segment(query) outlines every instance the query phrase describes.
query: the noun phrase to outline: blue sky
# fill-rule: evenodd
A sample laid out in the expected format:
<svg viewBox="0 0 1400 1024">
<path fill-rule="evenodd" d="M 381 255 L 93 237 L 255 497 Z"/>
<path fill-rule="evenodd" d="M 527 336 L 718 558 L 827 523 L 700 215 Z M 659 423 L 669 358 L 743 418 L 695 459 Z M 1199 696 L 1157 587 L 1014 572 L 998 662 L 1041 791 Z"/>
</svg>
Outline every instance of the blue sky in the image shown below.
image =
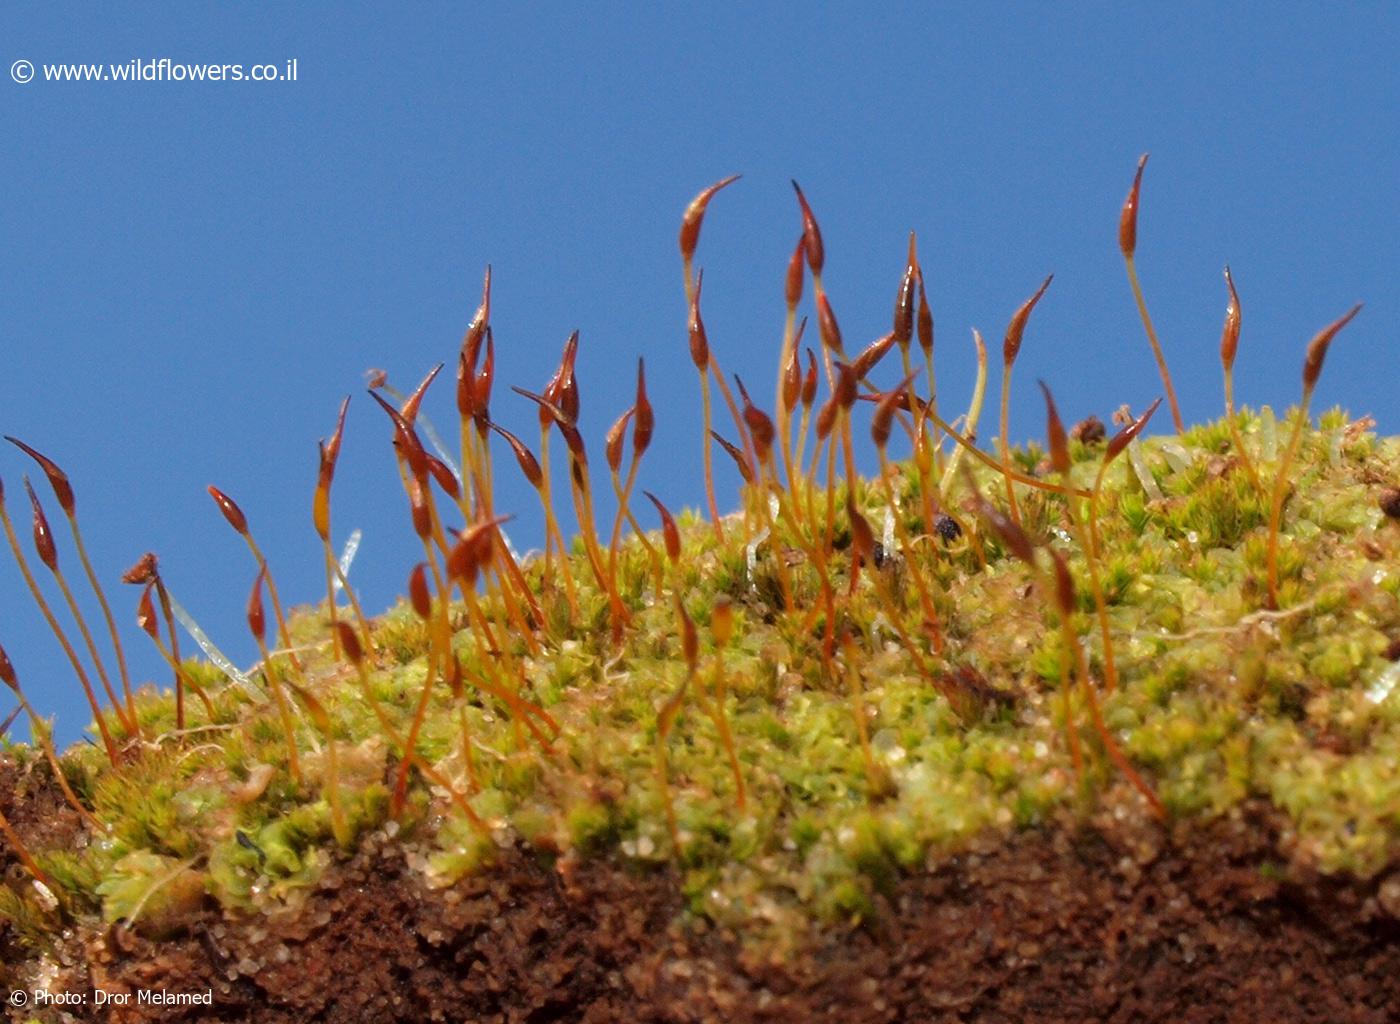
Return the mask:
<svg viewBox="0 0 1400 1024">
<path fill-rule="evenodd" d="M 363 395 L 364 371 L 382 367 L 402 386 L 455 355 L 487 262 L 494 266 L 499 420 L 533 434 L 533 413 L 503 385 L 542 386 L 570 329 L 582 330 L 583 427 L 601 463 L 601 433 L 630 399 L 630 366 L 646 355 L 659 426 L 641 481 L 676 507 L 700 504 L 698 384 L 687 356 L 676 232 L 682 210 L 698 189 L 732 172 L 745 177 L 712 205 L 700 248 L 710 340 L 726 369 L 769 384 L 780 338 L 782 272 L 799 228 L 789 177 L 801 181 L 821 220 L 828 254 L 825 278 L 849 345 L 886 332 L 908 230 L 916 229 L 937 324 L 937 362 L 945 401 L 963 402 L 972 380 L 971 326 L 998 341 L 1011 313 L 1049 271 L 1057 275 L 1021 350 L 1011 434 L 1020 441 L 1044 429 L 1034 378 L 1050 381 L 1067 418 L 1144 404 L 1161 391 L 1116 250 L 1117 215 L 1139 153 L 1150 151 L 1139 232 L 1139 268 L 1189 420 L 1218 415 L 1222 265 L 1231 263 L 1245 305 L 1237 391 L 1242 403 L 1292 403 L 1306 339 L 1357 300 L 1368 306 L 1335 345 L 1316 400 L 1376 414 L 1384 431 L 1396 432 L 1400 138 L 1400 15 L 1389 5 L 1174 5 L 1128 13 L 1123 5 L 889 7 L 881 14 L 776 7 L 440 5 L 389 11 L 345 5 L 264 11 L 185 3 L 71 12 L 48 4 L 7 4 L 0 14 L 1 63 L 33 62 L 34 81 L 0 80 L 0 268 L 0 427 L 56 458 L 72 476 L 94 561 L 109 582 L 139 678 L 167 678 L 133 621 L 135 595 L 114 581 L 145 550 L 157 551 L 174 592 L 236 661 L 254 660 L 242 613 L 253 566 L 204 491 L 213 482 L 241 502 L 288 599 L 315 601 L 322 581 L 309 514 L 318 438 L 329 434 L 340 397 L 355 393 L 334 497 L 338 537 L 359 526 L 366 536 L 353 576 L 371 609 L 391 603 L 417 556 L 381 415 Z M 0 558 L 0 634 L 34 699 L 72 741 L 86 721 L 75 682 L 6 554 Z M 295 83 L 50 82 L 42 65 L 163 58 L 183 63 L 299 63 Z M 523 547 L 539 538 L 538 503 L 502 451 L 498 506 L 520 514 L 513 533 Z M 0 451 L 8 507 L 27 536 L 23 455 Z M 441 382 L 426 408 L 439 423 L 452 423 L 451 387 Z M 55 522 L 65 565 L 78 571 L 62 522 Z"/>
</svg>

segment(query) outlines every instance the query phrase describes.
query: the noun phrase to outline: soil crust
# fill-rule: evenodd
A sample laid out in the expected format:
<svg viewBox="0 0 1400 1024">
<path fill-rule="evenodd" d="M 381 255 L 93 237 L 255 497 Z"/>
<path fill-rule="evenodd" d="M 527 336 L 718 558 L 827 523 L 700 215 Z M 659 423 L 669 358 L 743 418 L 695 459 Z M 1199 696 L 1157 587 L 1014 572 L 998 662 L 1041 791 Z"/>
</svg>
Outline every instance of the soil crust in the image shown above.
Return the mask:
<svg viewBox="0 0 1400 1024">
<path fill-rule="evenodd" d="M 488 873 L 444 890 L 429 890 L 393 840 L 377 839 L 332 869 L 294 911 L 237 919 L 210 907 L 160 942 L 120 928 L 70 930 L 39 982 L 40 965 L 0 923 L 0 980 L 8 987 L 85 993 L 86 1007 L 39 1011 L 40 1020 L 330 1022 L 468 1021 L 795 1022 L 1306 1021 L 1310 1024 L 1395 1021 L 1400 1005 L 1400 932 L 1391 880 L 1379 884 L 1303 875 L 1288 869 L 1279 818 L 1257 804 L 1207 824 L 1178 825 L 1170 834 L 1103 820 L 995 836 L 889 887 L 871 924 L 818 928 L 774 946 L 687 916 L 677 876 L 670 870 L 643 872 L 608 861 L 556 860 L 514 850 Z M 20 779 L 12 762 L 0 765 L 0 808 L 30 836 L 66 820 L 39 768 Z M 141 992 L 210 993 L 212 1006 L 141 1006 L 135 994 Z M 132 994 L 129 1005 L 96 1007 L 97 990 Z M 21 884 L 7 849 L 0 858 L 11 885 Z"/>
</svg>

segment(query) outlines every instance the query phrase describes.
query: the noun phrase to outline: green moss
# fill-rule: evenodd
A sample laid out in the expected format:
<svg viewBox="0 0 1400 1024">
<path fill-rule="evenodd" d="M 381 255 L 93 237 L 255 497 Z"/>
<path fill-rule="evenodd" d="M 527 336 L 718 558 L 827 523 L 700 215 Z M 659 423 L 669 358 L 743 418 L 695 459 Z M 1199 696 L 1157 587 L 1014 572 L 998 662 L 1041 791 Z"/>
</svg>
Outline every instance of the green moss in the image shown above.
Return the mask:
<svg viewBox="0 0 1400 1024">
<path fill-rule="evenodd" d="M 622 547 L 622 589 L 631 620 L 619 645 L 611 637 L 608 602 L 581 553 L 572 560 L 579 614 L 538 562 L 526 567 L 545 617 L 538 653 L 507 627 L 496 650 L 463 628 L 452 639 L 468 680 L 461 701 L 439 682 L 417 741 L 420 755 L 471 800 L 480 828 L 415 769 L 401 820 L 389 822 L 389 786 L 399 761 L 350 668 L 336 662 L 318 612 L 294 613 L 306 679 L 331 716 L 340 762 L 340 793 L 352 836 L 409 837 L 426 878 L 441 886 L 486 869 L 516 839 L 543 853 L 679 864 L 692 910 L 720 921 L 742 920 L 761 899 L 796 913 L 863 920 L 898 878 L 986 833 L 1044 826 L 1060 815 L 1089 813 L 1101 800 L 1149 813 L 1108 762 L 1078 693 L 1071 708 L 1086 763 L 1076 780 L 1061 702 L 1064 642 L 1042 582 L 989 535 L 915 547 L 938 616 L 941 648 L 920 628 L 921 600 L 906 552 L 864 569 L 850 598 L 850 528 L 838 511 L 832 585 L 840 600 L 833 631 L 851 631 L 860 697 L 853 699 L 844 647 L 823 655 L 826 624 L 819 575 L 784 522 L 751 556 L 734 519 L 721 546 L 708 525 L 683 512 L 684 557 L 673 573 L 698 632 L 699 661 L 665 749 L 666 778 L 682 846 L 673 850 L 658 769 L 658 710 L 686 676 L 670 584 L 657 595 L 648 558 L 634 540 Z M 1108 728 L 1175 818 L 1211 817 L 1260 796 L 1289 816 L 1298 857 L 1323 870 L 1374 873 L 1400 856 L 1400 676 L 1383 655 L 1400 630 L 1400 530 L 1375 509 L 1374 482 L 1400 476 L 1400 441 L 1377 439 L 1330 412 L 1303 445 L 1283 523 L 1281 611 L 1265 607 L 1268 500 L 1234 459 L 1224 422 L 1135 446 L 1150 488 L 1124 457 L 1109 470 L 1098 509 L 1099 572 L 1120 688 L 1102 691 L 1107 658 L 1088 572 L 1063 500 L 1018 487 L 1026 529 L 1067 556 L 1080 599 L 1072 623 L 1091 664 Z M 240 908 L 267 906 L 312 883 L 344 851 L 332 840 L 324 735 L 300 719 L 296 729 L 305 782 L 292 779 L 281 725 L 270 702 L 256 702 L 207 665 L 187 667 L 216 704 L 213 719 L 191 701 L 191 733 L 163 738 L 116 773 L 90 748 L 65 755 L 65 772 L 111 832 L 83 849 L 38 851 L 59 889 L 117 921 L 138 912 L 157 933 L 199 897 Z M 427 670 L 429 635 L 412 609 L 399 606 L 375 621 L 370 692 L 401 734 L 407 731 Z M 1267 484 L 1282 441 L 1273 413 L 1240 411 L 1239 425 Z M 748 797 L 743 810 L 712 697 L 721 671 L 728 691 L 723 707 Z M 173 724 L 172 698 L 146 690 L 138 700 L 141 722 L 154 729 Z M 531 732 L 515 706 L 473 684 L 484 676 L 540 708 Z M 720 595 L 733 601 L 733 636 L 722 652 L 714 647 L 712 613 Z M 922 529 L 916 473 L 907 470 L 900 514 L 913 532 Z M 1075 445 L 1074 481 L 1092 485 L 1103 446 Z M 878 534 L 886 520 L 883 488 L 857 486 L 860 504 Z M 43 913 L 1 889 L 0 912 L 34 930 Z M 950 699 L 938 688 L 965 670 L 986 688 Z M 1003 481 L 980 464 L 970 467 L 984 494 L 1003 494 Z M 798 611 L 786 613 L 775 552 L 781 552 Z M 1044 471 L 1034 447 L 1015 454 L 1024 472 Z M 858 740 L 857 714 L 871 743 L 869 766 Z M 495 623 L 507 621 L 495 598 L 483 600 Z"/>
<path fill-rule="evenodd" d="M 113 864 L 106 876 L 95 888 L 101 898 L 104 920 L 141 926 L 148 934 L 160 935 L 174 928 L 201 904 L 204 893 L 203 873 L 193 870 L 192 861 L 181 861 L 138 849 Z"/>
</svg>

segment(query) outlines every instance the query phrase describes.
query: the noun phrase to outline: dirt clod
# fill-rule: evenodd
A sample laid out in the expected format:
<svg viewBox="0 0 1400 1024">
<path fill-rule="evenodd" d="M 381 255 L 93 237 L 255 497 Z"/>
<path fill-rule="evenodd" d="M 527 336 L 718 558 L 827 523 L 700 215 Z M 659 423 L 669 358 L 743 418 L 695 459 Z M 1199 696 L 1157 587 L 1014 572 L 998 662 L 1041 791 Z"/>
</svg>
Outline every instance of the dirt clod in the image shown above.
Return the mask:
<svg viewBox="0 0 1400 1024">
<path fill-rule="evenodd" d="M 1380 508 L 1387 517 L 1394 519 L 1400 519 L 1400 488 L 1391 487 L 1383 490 L 1379 496 L 1378 503 Z"/>
<path fill-rule="evenodd" d="M 335 866 L 295 910 L 238 919 L 207 909 L 174 938 L 158 943 L 125 931 L 79 932 L 59 952 L 58 977 L 48 985 L 86 993 L 208 993 L 213 1006 L 92 1005 L 72 1019 L 114 1021 L 384 1022 L 445 1021 L 835 1022 L 1288 1021 L 1382 1024 L 1400 1004 L 1400 935 L 1394 874 L 1378 885 L 1282 872 L 1277 818 L 1258 806 L 1207 825 L 1154 834 L 1145 856 L 1142 829 L 1067 824 L 992 838 L 928 871 L 896 882 L 868 924 L 818 927 L 770 948 L 686 917 L 678 876 L 670 869 L 642 871 L 612 862 L 568 859 L 568 871 L 519 850 L 490 872 L 444 891 L 427 888 L 395 844 L 381 844 Z"/>
<path fill-rule="evenodd" d="M 1106 428 L 1102 421 L 1096 416 L 1092 415 L 1074 425 L 1070 432 L 1070 436 L 1086 445 L 1092 445 L 1102 442 L 1106 436 Z"/>
</svg>

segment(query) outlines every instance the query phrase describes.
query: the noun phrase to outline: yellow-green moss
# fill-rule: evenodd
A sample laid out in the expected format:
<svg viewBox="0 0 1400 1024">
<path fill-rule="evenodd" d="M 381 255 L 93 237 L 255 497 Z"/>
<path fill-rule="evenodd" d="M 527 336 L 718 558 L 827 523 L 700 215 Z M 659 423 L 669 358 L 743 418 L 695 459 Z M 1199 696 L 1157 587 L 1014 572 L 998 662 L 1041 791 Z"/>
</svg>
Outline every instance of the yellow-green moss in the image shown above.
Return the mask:
<svg viewBox="0 0 1400 1024">
<path fill-rule="evenodd" d="M 935 672 L 974 668 L 1002 698 L 954 708 L 910 657 L 877 598 L 876 572 L 910 609 L 917 599 L 905 567 L 867 568 L 842 620 L 856 635 L 862 711 L 887 792 L 872 796 L 844 673 L 824 669 L 819 633 L 780 609 L 770 537 L 750 573 L 737 521 L 721 549 L 708 525 L 683 516 L 682 598 L 701 632 L 700 673 L 667 745 L 668 776 L 683 848 L 672 850 L 657 775 L 657 709 L 685 677 L 674 606 L 652 586 L 651 566 L 635 539 L 624 545 L 619 586 L 633 617 L 620 649 L 609 638 L 607 605 L 580 554 L 572 561 L 582 612 L 570 617 L 558 582 L 527 566 L 553 638 L 532 658 L 519 637 L 503 631 L 525 675 L 521 695 L 545 708 L 562 730 L 546 752 L 496 699 L 475 693 L 467 712 L 480 788 L 471 798 L 485 834 L 416 775 L 407 813 L 384 833 L 424 851 L 420 865 L 437 885 L 489 868 L 499 847 L 520 838 L 539 851 L 680 864 L 693 909 L 721 920 L 754 911 L 860 916 L 895 878 L 989 830 L 1027 828 L 1111 801 L 1122 813 L 1146 815 L 1145 806 L 1109 765 L 1076 705 L 1087 761 L 1077 786 L 1067 750 L 1059 695 L 1062 641 L 1028 571 L 984 537 L 988 566 L 979 570 L 974 540 L 920 547 L 948 646 L 923 658 Z M 1271 800 L 1293 823 L 1296 856 L 1323 871 L 1370 875 L 1400 857 L 1400 677 L 1384 653 L 1400 634 L 1400 527 L 1377 510 L 1375 482 L 1400 476 L 1400 440 L 1378 440 L 1332 411 L 1305 437 L 1285 518 L 1280 611 L 1265 609 L 1263 570 L 1268 503 L 1232 455 L 1224 422 L 1145 442 L 1111 468 L 1100 509 L 1102 575 L 1121 686 L 1101 696 L 1106 723 L 1176 817 L 1217 816 L 1247 798 Z M 190 897 L 191 880 L 227 906 L 254 907 L 306 885 L 336 856 L 320 769 L 300 788 L 290 779 L 276 715 L 205 665 L 193 672 L 217 703 L 213 723 L 193 701 L 189 734 L 165 737 L 117 774 L 88 749 L 67 754 L 66 769 L 110 831 L 80 851 L 48 851 L 44 862 L 59 886 L 116 920 L 136 911 L 158 927 Z M 293 616 L 308 680 L 334 719 L 346 803 L 357 836 L 384 827 L 394 757 L 349 667 L 334 662 L 322 608 Z M 428 632 L 403 606 L 378 619 L 372 691 L 405 731 L 425 672 Z M 1063 502 L 1024 490 L 1026 523 L 1067 556 L 1081 594 L 1077 627 L 1097 679 L 1104 660 L 1083 553 L 1071 540 Z M 460 723 L 447 688 L 438 687 L 418 750 L 465 791 Z M 725 704 L 750 802 L 742 814 L 716 722 L 694 691 L 708 687 L 721 660 L 728 688 Z M 1274 416 L 1241 411 L 1238 422 L 1267 482 L 1280 442 Z M 820 602 L 816 576 L 778 530 L 801 610 Z M 734 638 L 722 653 L 713 647 L 709 615 L 720 594 L 736 602 Z M 1091 485 L 1103 447 L 1074 444 L 1073 483 Z M 174 718 L 168 694 L 141 696 L 141 722 L 168 728 Z M 886 517 L 882 488 L 859 487 L 863 511 L 878 532 Z M 326 738 L 299 719 L 297 741 L 314 769 Z M 476 641 L 463 629 L 453 643 L 469 669 L 482 666 Z M 913 484 L 904 484 L 900 512 L 913 525 L 921 504 Z M 846 586 L 849 536 L 838 530 L 837 586 Z M 34 914 L 8 897 L 0 912 L 33 928 Z M 1017 464 L 1034 473 L 1043 459 L 1035 448 L 1017 454 Z M 975 474 L 989 493 L 1001 485 L 979 465 Z M 257 786 L 259 764 L 277 768 Z"/>
</svg>

